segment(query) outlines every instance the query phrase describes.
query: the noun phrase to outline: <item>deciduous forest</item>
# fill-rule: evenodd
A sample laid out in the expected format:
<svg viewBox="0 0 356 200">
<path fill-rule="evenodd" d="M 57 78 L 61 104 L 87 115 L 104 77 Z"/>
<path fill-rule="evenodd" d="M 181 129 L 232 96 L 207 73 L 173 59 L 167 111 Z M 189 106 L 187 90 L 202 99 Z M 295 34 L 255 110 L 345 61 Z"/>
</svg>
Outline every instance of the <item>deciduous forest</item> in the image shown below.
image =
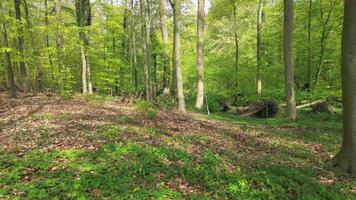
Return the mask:
<svg viewBox="0 0 356 200">
<path fill-rule="evenodd" d="M 0 0 L 0 199 L 306 199 L 356 199 L 356 1 L 352 0 Z"/>
</svg>

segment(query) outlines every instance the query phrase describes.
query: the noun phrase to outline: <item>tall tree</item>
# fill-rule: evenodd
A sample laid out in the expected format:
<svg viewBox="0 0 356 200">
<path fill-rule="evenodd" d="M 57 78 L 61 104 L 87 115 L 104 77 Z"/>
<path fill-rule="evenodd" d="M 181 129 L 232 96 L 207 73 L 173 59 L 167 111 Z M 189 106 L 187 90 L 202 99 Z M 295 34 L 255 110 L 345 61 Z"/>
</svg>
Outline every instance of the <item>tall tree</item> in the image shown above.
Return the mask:
<svg viewBox="0 0 356 200">
<path fill-rule="evenodd" d="M 20 65 L 20 70 L 21 78 L 20 76 L 21 88 L 25 91 L 23 92 L 28 92 L 30 88 L 29 79 L 28 81 L 28 76 L 27 63 L 23 60 L 25 60 L 25 43 L 24 38 L 23 25 L 21 19 L 21 0 L 14 0 L 16 18 L 20 24 L 18 27 L 18 49 L 20 53 L 21 59 L 19 63 Z"/>
<path fill-rule="evenodd" d="M 58 70 L 60 73 L 63 67 L 63 52 L 64 42 L 62 30 L 62 1 L 60 0 L 56 0 L 55 3 L 56 22 L 56 50 L 58 66 Z"/>
<path fill-rule="evenodd" d="M 343 171 L 350 173 L 354 176 L 356 175 L 356 105 L 356 94 L 355 90 L 356 84 L 356 14 L 356 1 L 352 0 L 344 0 L 344 16 L 342 40 L 342 48 L 341 52 L 342 56 L 341 60 L 342 70 L 342 77 L 343 121 L 343 140 L 341 148 L 337 155 L 334 157 L 333 162 L 334 166 Z"/>
<path fill-rule="evenodd" d="M 6 50 L 5 55 L 6 69 L 7 73 L 7 77 L 10 89 L 10 97 L 12 98 L 16 98 L 17 96 L 16 91 L 16 87 L 15 83 L 13 70 L 12 66 L 11 57 L 9 50 Z M 4 23 L 1 23 L 2 27 L 3 37 L 3 44 L 4 48 L 9 48 L 8 40 L 8 36 L 6 27 Z"/>
<path fill-rule="evenodd" d="M 234 34 L 235 52 L 235 63 L 234 61 L 235 69 L 235 88 L 236 92 L 238 92 L 238 82 L 239 84 L 238 78 L 239 80 L 238 75 L 239 57 L 239 40 L 237 28 L 237 7 L 236 3 L 238 3 L 234 0 L 233 1 L 232 3 L 233 7 L 233 24 Z M 236 95 L 236 102 L 237 100 L 237 94 Z"/>
<path fill-rule="evenodd" d="M 34 33 L 32 29 L 32 24 L 30 20 L 29 13 L 29 9 L 28 5 L 27 0 L 23 0 L 25 17 L 27 28 L 29 32 L 30 43 L 32 48 L 32 56 L 36 59 L 34 60 L 35 64 L 35 69 L 36 69 L 35 73 L 34 92 L 36 95 L 41 89 L 42 91 L 42 71 L 40 61 L 40 59 L 38 59 L 39 53 L 38 48 L 35 47 Z M 46 1 L 45 4 L 47 3 Z M 46 12 L 45 15 L 46 17 Z"/>
<path fill-rule="evenodd" d="M 170 57 L 168 47 L 168 41 L 169 43 L 167 24 L 165 8 L 166 10 L 166 4 L 165 0 L 160 0 L 159 8 L 160 12 L 160 25 L 162 37 L 164 52 L 164 57 L 163 76 L 163 85 L 162 87 L 163 93 L 168 94 L 169 92 L 169 73 L 170 61 Z"/>
<path fill-rule="evenodd" d="M 181 69 L 181 43 L 180 39 L 181 21 L 181 0 L 175 0 L 173 4 L 174 10 L 174 63 L 176 74 L 176 78 L 178 101 L 178 110 L 183 113 L 187 112 L 186 111 L 185 104 L 184 92 L 183 85 L 183 77 Z"/>
<path fill-rule="evenodd" d="M 325 12 L 323 6 L 322 0 L 320 0 L 320 15 L 322 26 L 322 32 L 320 38 L 320 47 L 319 52 L 318 67 L 316 75 L 314 84 L 314 88 L 316 88 L 320 78 L 322 69 L 324 65 L 324 58 L 325 54 L 326 42 L 329 36 L 333 26 L 333 22 L 331 21 L 332 17 L 331 16 L 334 9 L 338 0 L 329 0 L 329 8 L 325 14 Z"/>
<path fill-rule="evenodd" d="M 284 53 L 285 75 L 285 87 L 287 106 L 286 112 L 287 116 L 288 119 L 295 120 L 297 117 L 295 97 L 294 84 L 294 69 L 293 65 L 292 46 L 293 24 L 294 13 L 293 12 L 293 0 L 284 0 Z"/>
<path fill-rule="evenodd" d="M 312 55 L 311 32 L 312 12 L 312 7 L 313 3 L 312 0 L 309 0 L 308 18 L 308 51 L 307 76 L 307 81 L 306 88 L 309 92 L 310 91 L 312 83 Z"/>
<path fill-rule="evenodd" d="M 83 94 L 87 93 L 92 94 L 92 89 L 90 68 L 89 53 L 88 54 L 89 48 L 89 39 L 86 33 L 86 27 L 90 26 L 91 24 L 91 13 L 90 0 L 76 0 L 75 4 L 76 10 L 77 23 L 80 28 L 79 36 L 82 44 L 81 45 L 80 53 L 81 51 L 82 68 L 82 80 Z"/>
<path fill-rule="evenodd" d="M 45 35 L 45 44 L 47 49 L 51 48 L 50 47 L 49 36 L 49 30 L 48 32 L 49 26 L 49 19 L 48 4 L 48 0 L 46 0 L 44 1 L 45 11 L 44 10 L 45 18 L 45 24 L 47 28 Z M 50 52 L 48 55 L 49 65 L 50 63 L 51 76 L 51 80 L 54 81 L 54 70 L 52 58 Z"/>
<path fill-rule="evenodd" d="M 132 77 L 133 85 L 136 91 L 137 91 L 138 87 L 137 67 L 137 61 L 136 42 L 136 33 L 135 29 L 136 25 L 135 16 L 135 10 L 134 0 L 131 0 L 130 3 L 131 16 L 130 20 L 131 30 L 131 43 L 130 47 L 131 49 L 130 54 L 131 52 L 131 61 Z"/>
<path fill-rule="evenodd" d="M 197 96 L 196 103 L 195 107 L 198 109 L 202 109 L 204 104 L 204 21 L 205 15 L 204 11 L 205 5 L 205 0 L 198 0 L 197 19 Z"/>
<path fill-rule="evenodd" d="M 151 75 L 151 63 L 150 58 L 151 60 L 150 49 L 150 23 L 148 11 L 150 9 L 148 8 L 149 4 L 148 0 L 145 2 L 144 0 L 140 0 L 140 6 L 141 24 L 141 28 L 143 41 L 142 54 L 143 52 L 144 62 L 145 75 L 146 85 L 146 99 L 148 100 L 152 100 L 152 94 Z"/>
<path fill-rule="evenodd" d="M 263 10 L 263 6 L 264 0 L 259 0 L 257 16 L 257 67 L 256 80 L 257 90 L 257 94 L 260 95 L 262 91 L 262 82 L 261 78 L 262 62 L 262 26 Z"/>
</svg>

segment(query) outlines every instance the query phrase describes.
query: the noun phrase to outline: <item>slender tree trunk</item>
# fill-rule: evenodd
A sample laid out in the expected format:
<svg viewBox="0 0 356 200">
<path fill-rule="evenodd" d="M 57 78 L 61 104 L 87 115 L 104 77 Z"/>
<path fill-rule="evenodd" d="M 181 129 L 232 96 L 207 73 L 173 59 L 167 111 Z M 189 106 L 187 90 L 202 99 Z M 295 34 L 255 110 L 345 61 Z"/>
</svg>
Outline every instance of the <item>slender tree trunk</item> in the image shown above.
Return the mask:
<svg viewBox="0 0 356 200">
<path fill-rule="evenodd" d="M 293 11 L 293 0 L 284 0 L 284 53 L 285 75 L 285 85 L 286 95 L 287 107 L 286 111 L 287 117 L 288 119 L 295 120 L 297 117 L 295 97 L 294 84 L 294 69 L 293 64 L 292 47 L 293 25 L 293 20 L 294 16 Z"/>
<path fill-rule="evenodd" d="M 20 80 L 21 84 L 21 88 L 25 91 L 23 92 L 28 92 L 29 90 L 29 82 L 28 78 L 27 65 L 25 61 L 24 62 L 25 57 L 24 53 L 25 49 L 24 44 L 24 36 L 21 19 L 21 7 L 20 9 L 21 0 L 14 0 L 16 16 L 16 18 L 21 25 L 19 26 L 18 27 L 18 49 L 20 53 L 21 57 L 20 66 L 20 72 L 21 76 Z"/>
<path fill-rule="evenodd" d="M 48 31 L 49 27 L 48 14 L 48 0 L 46 0 L 44 1 L 45 11 L 45 23 L 47 30 L 46 29 L 45 41 L 46 45 L 45 43 L 47 49 L 50 48 L 49 36 Z M 51 74 L 51 79 L 53 83 L 54 80 L 54 70 L 52 58 L 50 53 L 49 52 L 48 57 L 50 66 Z"/>
<path fill-rule="evenodd" d="M 87 94 L 88 93 L 87 76 L 87 66 L 85 52 L 83 44 L 80 48 L 81 55 L 82 67 L 82 90 L 83 94 Z"/>
<path fill-rule="evenodd" d="M 160 25 L 162 37 L 162 39 L 164 47 L 164 57 L 163 76 L 163 93 L 168 94 L 169 92 L 169 77 L 170 59 L 168 47 L 169 38 L 168 37 L 168 31 L 166 21 L 166 14 L 165 10 L 166 4 L 165 0 L 160 0 L 159 8 L 160 10 Z"/>
<path fill-rule="evenodd" d="M 356 95 L 355 91 L 356 83 L 356 14 L 356 1 L 352 0 L 344 0 L 344 20 L 342 40 L 342 68 L 343 112 L 343 140 L 341 148 L 337 155 L 334 157 L 333 162 L 334 166 L 343 171 L 350 173 L 354 176 L 356 175 Z"/>
<path fill-rule="evenodd" d="M 261 75 L 262 65 L 262 26 L 263 8 L 263 0 L 259 0 L 258 10 L 257 19 L 257 69 L 256 78 L 257 94 L 260 95 L 261 95 L 262 89 L 262 82 L 261 78 L 262 74 Z"/>
<path fill-rule="evenodd" d="M 42 90 L 42 72 L 41 65 L 38 58 L 39 54 L 39 52 L 35 46 L 35 42 L 33 36 L 34 34 L 32 29 L 32 25 L 30 21 L 27 0 L 23 0 L 24 5 L 25 17 L 27 23 L 27 27 L 30 33 L 30 40 L 32 48 L 32 54 L 35 58 L 35 66 L 36 70 L 35 77 L 35 81 L 34 93 L 36 94 L 40 91 Z M 47 19 L 45 17 L 45 21 L 48 23 Z M 47 3 L 45 0 L 45 4 Z M 46 4 L 45 7 L 47 6 Z M 46 10 L 44 11 L 46 12 Z M 46 17 L 46 13 L 45 14 Z"/>
<path fill-rule="evenodd" d="M 237 6 L 235 2 L 233 4 L 233 26 L 234 32 L 235 50 L 235 64 L 234 62 L 235 68 L 235 90 L 236 94 L 238 91 L 239 81 L 238 73 L 239 63 L 239 41 L 237 29 Z M 237 94 L 236 95 L 236 103 L 237 101 Z"/>
<path fill-rule="evenodd" d="M 56 18 L 56 26 L 57 24 L 56 31 L 56 49 L 58 66 L 59 76 L 61 76 L 61 71 L 63 67 L 63 58 L 64 52 L 63 54 L 64 41 L 62 31 L 61 10 L 61 0 L 56 0 L 55 4 Z"/>
<path fill-rule="evenodd" d="M 120 65 L 120 91 L 121 95 L 124 95 L 125 87 L 125 73 L 124 68 L 125 66 L 128 62 L 128 53 L 127 53 L 129 48 L 127 48 L 128 38 L 128 34 L 127 34 L 129 15 L 128 9 L 128 5 L 126 1 L 123 3 L 125 3 L 124 14 L 123 23 L 122 25 L 124 33 L 122 37 L 122 52 L 121 52 L 124 63 L 124 65 Z"/>
<path fill-rule="evenodd" d="M 196 103 L 195 107 L 198 109 L 202 109 L 204 104 L 204 19 L 205 15 L 204 11 L 205 5 L 205 0 L 198 0 L 197 19 L 197 96 Z"/>
<path fill-rule="evenodd" d="M 138 89 L 137 69 L 137 58 L 136 41 L 136 33 L 135 26 L 136 26 L 134 10 L 135 9 L 134 2 L 135 1 L 131 0 L 131 23 L 132 45 L 132 52 L 131 50 L 132 58 L 132 64 L 133 82 L 134 82 L 133 84 L 135 88 L 135 91 L 139 90 Z"/>
<path fill-rule="evenodd" d="M 311 35 L 311 29 L 312 11 L 312 0 L 309 0 L 308 20 L 308 75 L 307 73 L 308 78 L 307 83 L 307 90 L 310 91 L 312 83 L 312 58 Z"/>
<path fill-rule="evenodd" d="M 177 91 L 179 108 L 177 109 L 181 112 L 184 113 L 186 112 L 185 103 L 184 93 L 183 84 L 183 78 L 181 68 L 181 57 L 180 53 L 181 49 L 180 37 L 181 21 L 181 0 L 175 0 L 174 5 L 174 59 L 176 74 Z"/>
<path fill-rule="evenodd" d="M 88 88 L 88 92 L 89 94 L 93 94 L 93 89 L 91 75 L 91 69 L 89 54 L 89 49 L 87 46 L 86 54 L 85 54 L 87 69 Z M 86 45 L 89 46 L 89 45 L 90 44 Z"/>
<path fill-rule="evenodd" d="M 141 25 L 143 42 L 143 49 L 142 47 L 144 58 L 144 64 L 146 83 L 146 99 L 150 101 L 151 99 L 152 101 L 152 90 L 150 68 L 150 47 L 149 41 L 150 43 L 149 33 L 150 29 L 149 27 L 150 23 L 148 18 L 147 20 L 147 18 L 149 14 L 147 14 L 146 9 L 149 10 L 148 7 L 148 0 L 146 5 L 144 1 L 144 0 L 140 0 L 140 11 L 142 23 Z"/>
<path fill-rule="evenodd" d="M 11 56 L 9 51 L 6 51 L 5 54 L 6 69 L 7 73 L 7 77 L 10 89 L 10 97 L 12 98 L 16 98 L 17 96 L 16 91 L 16 87 L 15 82 L 13 69 L 12 67 Z M 4 48 L 8 48 L 9 47 L 8 43 L 8 39 L 7 32 L 6 28 L 4 24 L 2 24 L 3 30 L 3 42 Z"/>
<path fill-rule="evenodd" d="M 318 67 L 316 75 L 314 84 L 314 88 L 316 88 L 318 83 L 320 79 L 321 73 L 324 63 L 324 53 L 326 46 L 326 42 L 330 33 L 332 27 L 332 23 L 329 27 L 330 28 L 327 27 L 330 21 L 333 10 L 338 0 L 331 0 L 331 6 L 327 13 L 327 15 L 325 21 L 324 20 L 324 12 L 322 4 L 322 1 L 320 0 L 320 12 L 322 23 L 322 32 L 320 40 L 320 49 L 319 56 Z"/>
</svg>

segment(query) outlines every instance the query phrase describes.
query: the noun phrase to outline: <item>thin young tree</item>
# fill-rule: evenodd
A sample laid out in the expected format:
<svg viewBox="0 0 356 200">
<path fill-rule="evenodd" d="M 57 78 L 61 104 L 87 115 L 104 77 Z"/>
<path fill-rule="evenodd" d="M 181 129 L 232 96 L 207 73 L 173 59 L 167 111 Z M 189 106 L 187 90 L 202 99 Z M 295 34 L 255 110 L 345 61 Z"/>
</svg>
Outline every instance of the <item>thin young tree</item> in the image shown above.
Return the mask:
<svg viewBox="0 0 356 200">
<path fill-rule="evenodd" d="M 202 109 L 204 104 L 204 21 L 205 15 L 204 10 L 205 4 L 205 0 L 198 0 L 197 19 L 197 96 L 196 103 L 195 107 L 198 109 Z"/>
<path fill-rule="evenodd" d="M 137 67 L 137 61 L 136 35 L 136 31 L 135 26 L 136 28 L 135 13 L 135 7 L 134 0 L 130 0 L 130 15 L 131 13 L 130 24 L 131 41 L 130 48 L 131 60 L 132 78 L 132 83 L 136 91 L 138 90 L 138 86 Z"/>
<path fill-rule="evenodd" d="M 293 65 L 292 46 L 293 24 L 294 13 L 293 12 L 293 0 L 284 0 L 284 53 L 285 75 L 285 89 L 287 105 L 286 110 L 287 118 L 293 120 L 297 119 L 296 104 L 295 100 L 294 81 L 294 69 Z"/>
<path fill-rule="evenodd" d="M 356 84 L 356 14 L 356 0 L 344 0 L 344 16 L 341 53 L 342 82 L 343 116 L 343 140 L 341 148 L 337 155 L 334 157 L 333 162 L 334 166 L 343 171 L 350 173 L 354 176 L 356 175 L 356 94 L 355 90 Z"/>
<path fill-rule="evenodd" d="M 235 47 L 235 63 L 234 61 L 235 69 L 235 91 L 238 92 L 239 82 L 239 73 L 238 75 L 239 67 L 239 38 L 237 28 L 237 3 L 235 0 L 232 2 L 233 8 L 233 16 L 232 14 L 233 20 L 234 37 Z M 236 100 L 237 102 L 237 97 L 238 95 L 236 93 Z"/>
<path fill-rule="evenodd" d="M 262 26 L 263 10 L 263 6 L 264 0 L 259 0 L 257 18 L 257 69 L 256 78 L 257 94 L 260 95 L 261 95 L 262 89 L 262 82 L 261 78 L 262 74 L 262 34 Z"/>
<path fill-rule="evenodd" d="M 9 53 L 8 49 L 5 53 L 5 57 L 6 67 L 7 77 L 10 89 L 10 97 L 12 98 L 16 98 L 17 96 L 16 91 L 16 87 L 15 83 L 14 74 L 12 66 L 10 51 Z M 4 48 L 9 48 L 8 39 L 8 35 L 6 27 L 4 23 L 1 23 L 2 27 L 3 39 L 3 44 Z"/>
<path fill-rule="evenodd" d="M 325 13 L 323 6 L 322 1 L 320 1 L 320 15 L 322 27 L 322 32 L 320 38 L 320 45 L 318 63 L 318 67 L 314 83 L 314 88 L 316 88 L 319 82 L 322 70 L 324 66 L 324 60 L 325 54 L 326 44 L 331 32 L 333 26 L 332 17 L 332 13 L 339 0 L 329 0 L 329 9 Z"/>
<path fill-rule="evenodd" d="M 309 0 L 308 18 L 308 58 L 307 75 L 307 85 L 306 89 L 309 91 L 310 91 L 312 83 L 312 55 L 311 34 L 312 29 L 311 25 L 312 17 L 312 7 L 313 3 L 312 0 Z"/>
<path fill-rule="evenodd" d="M 59 76 L 61 76 L 61 71 L 63 67 L 63 58 L 64 52 L 63 54 L 64 42 L 62 30 L 62 1 L 60 0 L 56 0 L 55 3 L 56 22 L 56 50 L 58 66 Z"/>
<path fill-rule="evenodd" d="M 171 59 L 169 54 L 168 45 L 169 40 L 168 35 L 167 23 L 165 7 L 166 7 L 166 1 L 164 0 L 160 0 L 159 8 L 160 12 L 160 26 L 162 37 L 164 52 L 164 57 L 163 76 L 163 85 L 162 87 L 163 93 L 168 94 L 169 92 L 169 75 L 170 59 Z"/>
</svg>

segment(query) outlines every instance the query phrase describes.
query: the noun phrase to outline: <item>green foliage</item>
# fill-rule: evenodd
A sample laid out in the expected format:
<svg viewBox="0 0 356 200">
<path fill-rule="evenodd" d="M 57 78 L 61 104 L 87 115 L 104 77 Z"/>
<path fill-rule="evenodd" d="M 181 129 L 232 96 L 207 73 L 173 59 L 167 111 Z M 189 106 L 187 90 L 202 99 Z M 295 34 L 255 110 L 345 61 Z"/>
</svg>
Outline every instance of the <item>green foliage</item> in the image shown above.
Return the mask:
<svg viewBox="0 0 356 200">
<path fill-rule="evenodd" d="M 142 101 L 140 100 L 135 102 L 136 108 L 140 111 L 146 114 L 146 116 L 150 119 L 154 119 L 156 117 L 157 113 L 157 107 L 150 102 L 146 101 Z"/>
</svg>

